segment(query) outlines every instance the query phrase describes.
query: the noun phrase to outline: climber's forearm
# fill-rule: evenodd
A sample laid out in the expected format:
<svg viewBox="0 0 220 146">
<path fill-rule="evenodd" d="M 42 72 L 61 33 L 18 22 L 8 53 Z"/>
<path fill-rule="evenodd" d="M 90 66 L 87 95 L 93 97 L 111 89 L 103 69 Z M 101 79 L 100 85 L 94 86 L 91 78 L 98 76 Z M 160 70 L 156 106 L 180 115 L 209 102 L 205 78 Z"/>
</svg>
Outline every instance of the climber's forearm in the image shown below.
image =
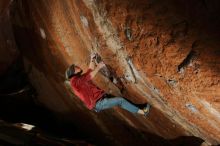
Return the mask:
<svg viewBox="0 0 220 146">
<path fill-rule="evenodd" d="M 106 65 L 102 62 L 100 62 L 90 74 L 92 79 L 93 78 L 94 78 L 101 68 L 102 68 Z"/>
<path fill-rule="evenodd" d="M 96 64 L 94 59 L 90 61 L 89 68 L 93 70 L 96 68 Z"/>
</svg>

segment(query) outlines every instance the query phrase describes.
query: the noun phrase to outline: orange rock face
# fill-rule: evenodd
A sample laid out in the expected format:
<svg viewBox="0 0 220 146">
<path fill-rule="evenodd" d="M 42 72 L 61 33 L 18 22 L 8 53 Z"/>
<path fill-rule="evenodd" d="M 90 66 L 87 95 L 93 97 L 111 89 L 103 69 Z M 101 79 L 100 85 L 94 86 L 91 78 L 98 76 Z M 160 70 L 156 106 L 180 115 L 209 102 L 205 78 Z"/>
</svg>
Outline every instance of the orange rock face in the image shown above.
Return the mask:
<svg viewBox="0 0 220 146">
<path fill-rule="evenodd" d="M 86 123 L 87 120 L 92 120 L 82 130 L 90 133 L 87 129 L 93 130 L 98 129 L 108 135 L 119 136 L 124 129 L 111 123 L 117 119 L 121 120 L 138 131 L 149 131 L 167 139 L 172 139 L 181 136 L 195 136 L 201 138 L 209 144 L 220 144 L 220 57 L 219 40 L 220 36 L 219 1 L 203 1 L 195 0 L 188 2 L 181 0 L 156 1 L 146 0 L 141 1 L 129 0 L 65 0 L 61 1 L 55 0 L 23 0 L 14 2 L 11 13 L 11 18 L 18 47 L 25 56 L 27 64 L 33 64 L 33 69 L 30 75 L 33 83 L 40 95 L 38 100 L 54 112 L 74 116 L 68 120 L 78 119 L 74 124 Z M 98 52 L 104 61 L 115 74 L 117 79 L 122 83 L 121 93 L 114 84 L 100 73 L 95 82 L 108 92 L 117 95 L 123 94 L 127 98 L 136 103 L 144 103 L 149 102 L 153 107 L 148 119 L 131 115 L 117 108 L 106 113 L 97 114 L 93 112 L 88 112 L 79 100 L 71 94 L 63 85 L 65 68 L 72 63 L 78 64 L 85 70 L 88 66 L 90 52 Z M 105 122 L 108 116 L 112 116 L 115 120 Z M 110 131 L 114 126 L 118 128 L 118 132 Z"/>
</svg>

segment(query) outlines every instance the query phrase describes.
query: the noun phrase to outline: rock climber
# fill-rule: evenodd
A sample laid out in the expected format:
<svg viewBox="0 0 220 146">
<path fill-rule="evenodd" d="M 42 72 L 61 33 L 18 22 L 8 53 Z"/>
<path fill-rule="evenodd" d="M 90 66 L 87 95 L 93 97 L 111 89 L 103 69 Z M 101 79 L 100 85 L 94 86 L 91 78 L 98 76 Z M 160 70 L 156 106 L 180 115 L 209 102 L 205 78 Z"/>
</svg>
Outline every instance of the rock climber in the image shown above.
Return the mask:
<svg viewBox="0 0 220 146">
<path fill-rule="evenodd" d="M 96 86 L 92 81 L 93 77 L 94 78 L 101 68 L 105 67 L 105 65 L 102 61 L 98 63 L 97 64 L 96 57 L 97 53 L 92 53 L 90 56 L 90 61 L 89 68 L 86 72 L 86 73 L 82 74 L 83 70 L 78 66 L 74 64 L 67 68 L 65 75 L 66 78 L 70 83 L 71 88 L 76 96 L 78 96 L 88 109 L 93 110 L 97 112 L 114 107 L 114 106 L 118 106 L 132 113 L 135 113 L 146 116 L 148 115 L 150 108 L 150 104 L 145 104 L 144 108 L 140 108 L 135 104 L 134 104 L 122 97 L 115 97 L 112 95 L 108 94 L 103 90 Z"/>
</svg>

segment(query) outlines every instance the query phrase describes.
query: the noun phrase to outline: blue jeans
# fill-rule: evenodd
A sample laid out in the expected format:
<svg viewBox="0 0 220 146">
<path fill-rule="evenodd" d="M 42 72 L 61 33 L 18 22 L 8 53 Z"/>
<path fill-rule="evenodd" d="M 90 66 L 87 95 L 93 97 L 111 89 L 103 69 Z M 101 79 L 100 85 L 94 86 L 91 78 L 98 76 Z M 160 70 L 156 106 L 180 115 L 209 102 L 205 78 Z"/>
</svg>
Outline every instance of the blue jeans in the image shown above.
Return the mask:
<svg viewBox="0 0 220 146">
<path fill-rule="evenodd" d="M 115 106 L 118 106 L 132 113 L 137 113 L 139 109 L 138 107 L 133 104 L 122 97 L 115 97 L 111 98 L 103 98 L 99 100 L 96 104 L 95 109 L 96 112 L 99 112 L 105 109 L 107 109 L 111 108 Z"/>
</svg>

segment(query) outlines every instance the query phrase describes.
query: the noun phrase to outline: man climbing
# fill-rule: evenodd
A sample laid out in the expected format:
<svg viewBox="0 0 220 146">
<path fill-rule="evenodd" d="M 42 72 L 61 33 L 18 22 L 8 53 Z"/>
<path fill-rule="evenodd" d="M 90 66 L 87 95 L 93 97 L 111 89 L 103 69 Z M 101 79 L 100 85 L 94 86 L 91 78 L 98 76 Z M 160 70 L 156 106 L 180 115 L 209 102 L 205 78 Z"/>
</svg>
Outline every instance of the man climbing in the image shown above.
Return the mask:
<svg viewBox="0 0 220 146">
<path fill-rule="evenodd" d="M 91 110 L 95 110 L 97 112 L 101 111 L 105 109 L 111 108 L 115 106 L 118 106 L 132 113 L 136 113 L 147 116 L 147 113 L 148 115 L 150 109 L 150 105 L 148 104 L 142 109 L 141 109 L 134 104 L 130 102 L 122 97 L 112 97 L 114 96 L 108 94 L 103 90 L 97 87 L 92 81 L 92 80 L 99 71 L 99 70 L 105 66 L 105 65 L 102 61 L 98 63 L 96 63 L 96 54 L 92 53 L 90 61 L 89 68 L 86 72 L 86 73 L 82 74 L 82 69 L 74 64 L 67 68 L 66 72 L 65 73 L 66 79 L 70 81 L 70 84 L 72 89 L 76 96 L 78 96 L 83 102 L 87 107 L 87 108 Z"/>
</svg>

